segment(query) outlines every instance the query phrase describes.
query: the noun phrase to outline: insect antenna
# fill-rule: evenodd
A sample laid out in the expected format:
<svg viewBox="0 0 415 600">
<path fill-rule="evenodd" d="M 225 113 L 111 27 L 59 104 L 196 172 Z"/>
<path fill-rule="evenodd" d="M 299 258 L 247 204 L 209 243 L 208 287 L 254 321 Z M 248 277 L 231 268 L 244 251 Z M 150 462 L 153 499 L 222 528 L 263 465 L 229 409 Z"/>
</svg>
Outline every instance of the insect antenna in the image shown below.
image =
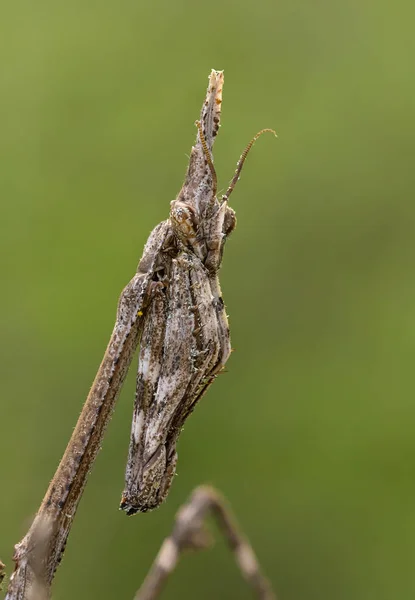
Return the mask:
<svg viewBox="0 0 415 600">
<path fill-rule="evenodd" d="M 231 182 L 226 192 L 222 197 L 222 202 L 227 201 L 232 191 L 233 191 L 238 180 L 245 161 L 249 152 L 256 141 L 263 133 L 268 132 L 272 133 L 277 137 L 278 137 L 276 133 L 273 129 L 265 128 L 260 131 L 253 137 L 244 150 L 237 163 L 237 167 L 235 173 Z"/>
<path fill-rule="evenodd" d="M 215 169 L 213 163 L 210 151 L 209 151 L 203 131 L 203 128 L 201 123 L 198 119 L 195 123 L 199 131 L 199 135 L 203 150 L 212 176 L 212 183 L 213 197 L 215 197 L 217 192 L 217 177 Z"/>
</svg>

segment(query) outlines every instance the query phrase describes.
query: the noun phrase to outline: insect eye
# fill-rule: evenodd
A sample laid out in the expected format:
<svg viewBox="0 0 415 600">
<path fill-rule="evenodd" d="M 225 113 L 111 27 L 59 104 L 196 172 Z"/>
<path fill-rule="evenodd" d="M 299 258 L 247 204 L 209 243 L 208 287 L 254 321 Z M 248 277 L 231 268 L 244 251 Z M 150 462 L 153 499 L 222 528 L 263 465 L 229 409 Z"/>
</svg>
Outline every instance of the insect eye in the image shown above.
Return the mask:
<svg viewBox="0 0 415 600">
<path fill-rule="evenodd" d="M 191 238 L 195 235 L 197 228 L 194 211 L 191 207 L 180 201 L 172 201 L 171 206 L 170 217 L 174 227 L 178 233 L 187 238 Z"/>
</svg>

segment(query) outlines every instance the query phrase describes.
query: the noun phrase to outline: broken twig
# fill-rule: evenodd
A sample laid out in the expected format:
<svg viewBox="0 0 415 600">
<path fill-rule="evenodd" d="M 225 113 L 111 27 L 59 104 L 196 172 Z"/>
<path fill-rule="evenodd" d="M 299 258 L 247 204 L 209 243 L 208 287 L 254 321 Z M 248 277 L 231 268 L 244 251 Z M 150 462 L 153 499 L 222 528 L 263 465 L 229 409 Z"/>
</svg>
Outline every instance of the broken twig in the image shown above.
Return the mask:
<svg viewBox="0 0 415 600">
<path fill-rule="evenodd" d="M 253 550 L 249 542 L 241 533 L 223 497 L 214 488 L 207 486 L 200 486 L 194 490 L 188 503 L 179 509 L 171 536 L 165 539 L 149 573 L 135 596 L 134 600 L 155 600 L 163 588 L 169 576 L 176 567 L 181 554 L 188 549 L 202 549 L 207 547 L 210 541 L 204 526 L 204 520 L 211 513 L 215 519 L 221 532 L 234 555 L 237 564 L 243 576 L 254 592 L 257 600 L 277 600 L 268 581 L 263 575 Z"/>
</svg>

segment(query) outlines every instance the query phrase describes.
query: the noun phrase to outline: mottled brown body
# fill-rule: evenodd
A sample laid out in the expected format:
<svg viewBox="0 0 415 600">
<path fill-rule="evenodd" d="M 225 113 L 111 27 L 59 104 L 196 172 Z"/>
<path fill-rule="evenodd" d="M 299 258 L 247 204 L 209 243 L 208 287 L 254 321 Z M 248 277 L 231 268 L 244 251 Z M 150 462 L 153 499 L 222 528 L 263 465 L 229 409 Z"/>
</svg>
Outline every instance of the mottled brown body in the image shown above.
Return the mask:
<svg viewBox="0 0 415 600">
<path fill-rule="evenodd" d="M 206 98 L 202 108 L 201 123 L 195 145 L 192 149 L 186 179 L 177 199 L 171 203 L 171 214 L 166 226 L 169 230 L 164 248 L 160 252 L 161 262 L 157 275 L 160 285 L 146 316 L 140 349 L 136 394 L 125 485 L 121 506 L 129 514 L 146 511 L 158 506 L 166 497 L 174 474 L 177 460 L 176 443 L 184 422 L 228 358 L 231 350 L 228 324 L 218 278 L 224 243 L 235 225 L 235 215 L 225 201 L 219 201 L 216 196 L 216 177 L 210 152 L 219 127 L 223 80 L 223 72 L 212 71 Z"/>
</svg>

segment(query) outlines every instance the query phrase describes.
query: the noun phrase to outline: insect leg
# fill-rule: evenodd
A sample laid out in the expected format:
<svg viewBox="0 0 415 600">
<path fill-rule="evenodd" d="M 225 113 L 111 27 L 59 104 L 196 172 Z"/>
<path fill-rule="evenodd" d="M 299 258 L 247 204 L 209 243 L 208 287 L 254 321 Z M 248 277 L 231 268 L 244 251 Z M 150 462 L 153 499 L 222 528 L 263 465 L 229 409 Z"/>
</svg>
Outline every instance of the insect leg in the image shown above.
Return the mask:
<svg viewBox="0 0 415 600">
<path fill-rule="evenodd" d="M 150 406 L 154 400 L 161 369 L 166 323 L 167 300 L 165 291 L 161 284 L 154 284 L 157 286 L 154 291 L 151 305 L 148 310 L 145 321 L 140 345 L 139 362 L 136 386 L 136 391 L 128 457 L 125 476 L 125 487 L 122 497 L 120 507 L 129 513 L 138 502 L 142 491 L 140 484 L 142 480 L 144 444 L 144 425 L 147 420 Z"/>
</svg>

